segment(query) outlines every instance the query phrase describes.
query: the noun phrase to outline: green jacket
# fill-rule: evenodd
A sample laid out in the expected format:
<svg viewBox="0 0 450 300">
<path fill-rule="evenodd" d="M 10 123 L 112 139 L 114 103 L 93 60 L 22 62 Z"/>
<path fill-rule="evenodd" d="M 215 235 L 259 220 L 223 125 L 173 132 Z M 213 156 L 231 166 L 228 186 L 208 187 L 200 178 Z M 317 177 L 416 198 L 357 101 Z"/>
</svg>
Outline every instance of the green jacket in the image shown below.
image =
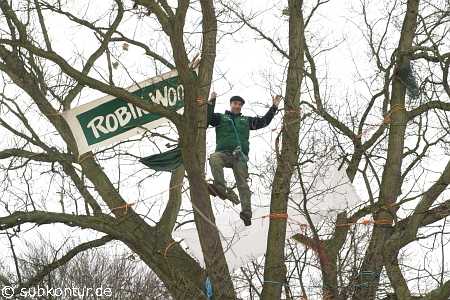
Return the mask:
<svg viewBox="0 0 450 300">
<path fill-rule="evenodd" d="M 218 113 L 214 113 L 215 99 L 213 99 L 211 104 L 208 107 L 208 124 L 216 128 L 216 151 L 233 151 L 237 146 L 241 146 L 242 152 L 247 156 L 249 152 L 249 130 L 256 130 L 265 127 L 270 124 L 277 110 L 277 107 L 273 105 L 263 117 L 255 117 L 243 116 L 241 113 L 235 114 L 227 110 L 224 114 Z M 236 136 L 236 132 L 239 137 L 239 141 Z"/>
</svg>

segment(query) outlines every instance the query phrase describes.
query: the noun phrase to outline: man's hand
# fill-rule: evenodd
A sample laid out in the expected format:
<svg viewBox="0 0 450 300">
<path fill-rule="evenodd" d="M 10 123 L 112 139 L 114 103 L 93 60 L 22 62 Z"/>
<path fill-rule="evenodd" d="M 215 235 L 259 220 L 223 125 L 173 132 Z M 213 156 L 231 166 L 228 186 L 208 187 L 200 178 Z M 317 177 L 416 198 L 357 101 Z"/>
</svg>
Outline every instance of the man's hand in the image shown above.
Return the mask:
<svg viewBox="0 0 450 300">
<path fill-rule="evenodd" d="M 281 101 L 282 97 L 281 95 L 277 95 L 272 97 L 273 101 L 273 105 L 277 106 L 277 108 L 279 104 Z"/>
<path fill-rule="evenodd" d="M 200 96 L 199 95 L 196 99 L 196 101 L 198 105 L 202 105 L 206 103 L 206 102 L 204 97 Z M 214 90 L 211 94 L 209 101 L 207 103 L 211 103 L 211 101 L 217 97 L 216 91 L 215 93 Z"/>
<path fill-rule="evenodd" d="M 202 96 L 197 96 L 196 101 L 198 105 L 202 105 L 205 104 L 205 98 Z"/>
</svg>

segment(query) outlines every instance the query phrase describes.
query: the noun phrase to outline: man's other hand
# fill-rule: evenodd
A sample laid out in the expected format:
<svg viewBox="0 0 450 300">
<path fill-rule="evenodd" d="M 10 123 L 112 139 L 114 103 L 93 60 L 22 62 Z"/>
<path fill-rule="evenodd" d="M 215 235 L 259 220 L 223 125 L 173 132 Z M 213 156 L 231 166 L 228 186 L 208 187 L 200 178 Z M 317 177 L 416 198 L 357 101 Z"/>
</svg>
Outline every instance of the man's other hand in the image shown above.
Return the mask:
<svg viewBox="0 0 450 300">
<path fill-rule="evenodd" d="M 202 105 L 207 103 L 210 104 L 213 102 L 211 101 L 217 97 L 216 91 L 215 93 L 214 90 L 211 94 L 209 101 L 206 101 L 204 97 L 202 96 L 197 96 L 196 101 L 198 105 Z"/>
<path fill-rule="evenodd" d="M 281 101 L 282 97 L 281 95 L 277 95 L 272 97 L 273 101 L 273 105 L 277 106 L 277 108 L 279 104 Z"/>
</svg>

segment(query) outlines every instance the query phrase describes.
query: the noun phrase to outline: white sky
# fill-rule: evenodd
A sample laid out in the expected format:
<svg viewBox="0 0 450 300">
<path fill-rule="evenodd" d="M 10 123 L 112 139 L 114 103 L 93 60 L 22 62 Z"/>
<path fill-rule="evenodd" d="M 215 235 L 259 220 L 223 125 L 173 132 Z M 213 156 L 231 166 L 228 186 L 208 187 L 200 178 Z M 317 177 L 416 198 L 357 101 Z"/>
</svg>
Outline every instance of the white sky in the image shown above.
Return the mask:
<svg viewBox="0 0 450 300">
<path fill-rule="evenodd" d="M 368 58 L 368 49 L 361 33 L 360 1 L 340 1 L 334 0 L 322 7 L 309 26 L 308 43 L 313 50 L 320 42 L 322 47 L 336 45 L 338 46 L 316 58 L 320 76 L 327 76 L 326 86 L 322 86 L 324 99 L 336 103 L 343 103 L 347 97 L 351 103 L 370 99 L 370 94 L 360 78 L 368 78 L 373 72 L 373 63 Z M 218 45 L 213 87 L 219 95 L 215 112 L 221 112 L 228 108 L 228 99 L 233 95 L 240 95 L 247 101 L 242 112 L 247 115 L 264 114 L 271 102 L 271 93 L 284 93 L 283 86 L 278 83 L 284 79 L 284 69 L 286 64 L 267 42 L 260 39 L 252 32 L 245 28 L 233 36 L 227 35 L 223 37 Z M 85 56 L 95 50 L 97 44 L 92 34 L 74 25 L 67 25 L 67 20 L 62 17 L 52 17 L 47 22 L 54 48 L 68 58 L 73 57 L 76 52 Z M 284 39 L 279 43 L 287 50 L 286 34 L 287 30 L 286 17 L 281 14 L 285 1 L 269 1 L 242 1 L 240 6 L 245 13 L 264 11 L 266 12 L 251 22 L 259 26 L 271 37 Z M 142 213 L 151 212 L 152 217 L 157 219 L 165 205 L 168 193 L 158 194 L 167 189 L 170 174 L 162 173 L 157 178 L 145 181 L 145 185 L 139 191 L 139 203 L 135 208 Z M 149 44 L 166 57 L 169 57 L 163 42 L 168 41 L 160 32 L 159 26 L 145 20 L 128 17 L 126 22 L 120 28 L 130 37 L 136 37 Z M 250 153 L 250 173 L 255 172 L 255 166 L 264 165 L 267 156 L 271 154 L 275 136 L 273 129 L 280 127 L 280 113 L 267 128 L 251 133 L 258 136 L 251 140 Z M 118 46 L 115 52 L 135 80 L 140 81 L 156 74 L 150 60 L 144 56 L 142 50 L 132 46 L 125 52 Z M 269 195 L 262 182 L 255 177 L 251 188 L 255 194 L 252 199 L 254 205 L 267 205 Z M 108 9 L 110 1 L 84 1 L 73 2 L 74 7 L 83 7 L 85 3 L 90 2 L 89 10 L 79 9 L 91 16 L 98 16 L 99 12 Z M 137 178 L 131 178 L 121 183 L 121 193 L 128 202 L 135 202 Z M 142 178 L 149 174 L 137 161 L 124 161 L 122 177 L 140 170 L 138 177 Z M 133 143 L 125 147 L 131 152 L 145 156 L 156 152 L 149 143 Z M 59 226 L 47 232 L 48 225 L 39 231 L 49 236 L 55 242 L 63 240 L 65 230 Z M 122 66 L 115 71 L 115 84 L 125 87 L 131 85 L 131 81 L 124 71 Z M 370 17 L 376 18 L 385 9 L 384 5 L 390 5 L 390 1 L 371 1 L 372 13 Z M 59 210 L 57 188 L 53 187 L 45 201 L 51 209 Z M 99 92 L 85 89 L 77 104 L 82 104 L 102 96 Z M 108 163 L 103 165 L 107 174 L 118 179 L 117 163 Z M 208 154 L 214 150 L 214 130 L 208 129 Z M 21 235 L 30 240 L 36 237 L 33 232 Z M 394 33 L 388 36 L 389 40 L 396 41 L 398 36 Z M 0 244 L 1 252 L 6 253 L 7 244 Z M 192 37 L 198 48 L 199 34 Z M 224 25 L 219 23 L 219 30 L 229 30 Z M 81 239 L 87 239 L 92 236 L 82 233 Z M 226 170 L 227 178 L 231 179 L 231 170 Z M 184 207 L 189 208 L 189 202 L 185 198 Z M 153 195 L 157 195 L 151 201 L 146 199 Z M 379 116 L 375 116 L 373 120 L 379 120 Z M 104 64 L 99 68 L 105 70 Z M 92 73 L 95 78 L 99 75 Z M 363 199 L 368 198 L 361 194 Z"/>
</svg>

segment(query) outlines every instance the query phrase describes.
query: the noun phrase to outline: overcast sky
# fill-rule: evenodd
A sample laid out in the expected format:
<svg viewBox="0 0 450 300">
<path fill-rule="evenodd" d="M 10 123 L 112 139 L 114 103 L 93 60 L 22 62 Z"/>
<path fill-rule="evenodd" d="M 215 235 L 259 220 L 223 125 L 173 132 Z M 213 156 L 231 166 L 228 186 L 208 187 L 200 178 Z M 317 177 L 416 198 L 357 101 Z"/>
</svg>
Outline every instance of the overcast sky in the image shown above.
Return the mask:
<svg viewBox="0 0 450 300">
<path fill-rule="evenodd" d="M 359 101 L 363 102 L 370 98 L 370 92 L 360 78 L 367 78 L 372 75 L 374 68 L 369 56 L 367 44 L 362 35 L 362 18 L 360 14 L 360 0 L 340 1 L 335 0 L 323 6 L 314 17 L 308 27 L 308 42 L 311 46 L 332 47 L 329 51 L 317 57 L 317 63 L 319 74 L 327 79 L 323 83 L 322 89 L 324 98 L 335 103 Z M 284 95 L 284 86 L 280 83 L 285 79 L 286 63 L 267 41 L 263 41 L 253 32 L 245 27 L 232 36 L 224 33 L 231 31 L 229 26 L 219 22 L 220 40 L 218 45 L 213 87 L 219 95 L 215 112 L 222 112 L 229 107 L 229 98 L 234 95 L 241 95 L 246 101 L 242 112 L 247 115 L 263 115 L 271 104 L 271 95 L 280 93 Z M 134 177 L 123 181 L 120 186 L 121 193 L 129 203 L 138 201 L 137 212 L 148 214 L 156 221 L 167 201 L 167 191 L 169 180 L 169 173 L 163 173 L 154 178 L 145 180 L 145 185 L 140 187 L 138 199 L 136 189 L 137 182 L 152 173 L 136 161 L 128 158 L 121 161 L 123 170 L 120 175 L 123 180 L 128 174 L 138 174 Z M 92 33 L 68 23 L 66 18 L 53 16 L 46 21 L 55 50 L 72 59 L 73 65 L 79 65 L 79 60 L 73 58 L 76 53 L 85 57 L 99 46 Z M 250 21 L 265 31 L 287 51 L 287 17 L 282 14 L 286 1 L 266 1 L 243 1 L 239 7 L 247 14 L 259 12 L 259 16 Z M 114 51 L 122 65 L 115 70 L 114 78 L 117 85 L 126 87 L 132 84 L 132 80 L 141 81 L 167 70 L 163 68 L 155 69 L 151 60 L 144 56 L 143 50 L 132 46 L 125 52 L 118 44 Z M 131 36 L 147 43 L 165 57 L 170 58 L 170 52 L 167 47 L 167 40 L 161 32 L 159 26 L 148 18 L 140 19 L 129 15 L 119 29 Z M 250 152 L 250 173 L 256 172 L 255 167 L 264 164 L 266 157 L 272 153 L 276 129 L 280 129 L 280 113 L 268 127 L 252 133 Z M 73 1 L 73 11 L 80 15 L 97 16 L 111 7 L 111 1 Z M 252 200 L 254 205 L 268 205 L 269 196 L 268 191 L 258 177 L 254 175 L 251 187 L 254 193 Z M 57 186 L 48 187 L 49 179 L 42 179 L 40 189 L 42 193 L 48 188 L 48 194 L 43 194 L 49 209 L 59 210 L 59 196 Z M 156 151 L 149 142 L 143 143 L 135 142 L 120 148 L 140 156 L 150 155 Z M 65 227 L 53 226 L 53 230 L 48 230 L 50 226 L 44 226 L 40 232 L 50 237 L 53 242 L 64 240 Z M 75 104 L 79 105 L 96 99 L 105 95 L 86 88 Z M 370 17 L 375 18 L 383 12 L 390 1 L 372 1 Z M 118 180 L 117 161 L 102 163 L 108 175 L 114 180 Z M 215 140 L 214 129 L 208 129 L 208 153 L 213 152 Z M 188 37 L 187 42 L 198 48 L 200 39 L 199 33 Z M 394 45 L 398 37 L 395 26 L 391 26 L 388 38 Z M 85 240 L 93 236 L 84 232 L 80 235 L 78 231 L 72 235 Z M 21 234 L 30 240 L 37 238 L 34 232 Z M 41 130 L 47 134 L 54 131 L 48 124 Z M 2 242 L 0 252 L 7 251 L 8 245 Z M 183 203 L 184 208 L 189 208 L 189 202 L 186 198 Z M 226 170 L 227 178 L 231 180 L 231 170 Z M 106 70 L 104 63 L 98 70 Z M 195 20 L 196 16 L 192 14 L 190 21 Z M 301 100 L 308 100 L 306 93 Z M 100 77 L 94 71 L 91 76 Z M 365 195 L 361 193 L 361 198 L 366 201 Z M 312 1 L 306 1 L 307 8 Z M 218 210 L 225 209 L 218 204 Z M 190 24 L 186 30 L 194 28 Z M 108 22 L 107 18 L 99 22 Z M 196 54 L 194 49 L 190 56 Z"/>
</svg>

